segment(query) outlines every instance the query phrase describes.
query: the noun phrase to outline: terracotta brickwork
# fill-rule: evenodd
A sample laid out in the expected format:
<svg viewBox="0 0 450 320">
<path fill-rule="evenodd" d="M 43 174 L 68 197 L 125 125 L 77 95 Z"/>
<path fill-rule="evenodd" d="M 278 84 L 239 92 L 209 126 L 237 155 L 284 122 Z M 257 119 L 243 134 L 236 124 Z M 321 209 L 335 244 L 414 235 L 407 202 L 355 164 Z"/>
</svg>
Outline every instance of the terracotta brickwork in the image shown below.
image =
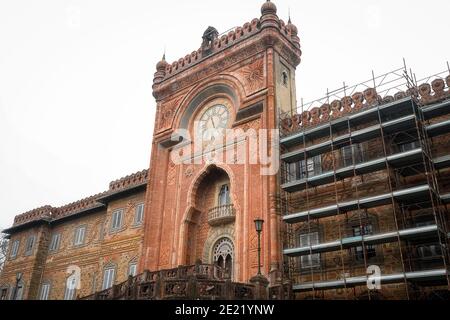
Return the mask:
<svg viewBox="0 0 450 320">
<path fill-rule="evenodd" d="M 297 28 L 290 22 L 286 24 L 278 18 L 276 6 L 270 0 L 261 7 L 261 16 L 219 38 L 216 30 L 210 26 L 205 32 L 201 48 L 171 64 L 163 60 L 158 63 L 154 79 L 153 91 L 157 104 L 157 110 L 146 206 L 146 220 L 144 246 L 140 269 L 157 270 L 191 264 L 198 258 L 204 263 L 212 263 L 214 243 L 224 237 L 233 241 L 233 255 L 232 272 L 234 281 L 247 282 L 255 275 L 258 267 L 256 234 L 253 220 L 260 216 L 266 221 L 262 238 L 262 266 L 266 276 L 271 272 L 281 272 L 282 256 L 279 230 L 278 179 L 276 175 L 266 176 L 261 174 L 262 165 L 229 161 L 222 163 L 214 161 L 189 164 L 172 163 L 171 153 L 177 151 L 177 144 L 170 141 L 172 133 L 178 129 L 184 129 L 193 133 L 194 122 L 212 105 L 225 105 L 230 113 L 228 128 L 242 130 L 277 129 L 277 116 L 279 108 L 293 109 L 295 105 L 295 68 L 300 62 L 301 54 Z M 214 199 L 217 195 L 217 187 L 223 179 L 230 181 L 230 195 L 235 214 L 234 222 L 212 227 L 208 223 L 206 212 L 214 208 Z"/>
<path fill-rule="evenodd" d="M 280 124 L 283 135 L 287 137 L 296 133 L 314 129 L 351 115 L 411 97 L 418 109 L 439 108 L 443 111 L 417 116 L 417 122 L 412 122 L 407 126 L 366 139 L 346 142 L 342 137 L 351 132 L 361 132 L 372 129 L 381 121 L 377 118 L 357 124 L 351 129 L 345 125 L 314 139 L 309 139 L 285 148 L 282 152 L 301 152 L 332 141 L 331 151 L 322 152 L 303 170 L 308 170 L 311 177 L 334 171 L 334 178 L 325 183 L 311 184 L 305 190 L 285 193 L 284 214 L 292 214 L 326 207 L 415 187 L 429 185 L 444 197 L 450 192 L 448 163 L 443 165 L 449 153 L 450 137 L 448 128 L 434 133 L 432 127 L 441 126 L 450 119 L 450 114 L 443 104 L 448 103 L 448 90 L 443 79 L 436 79 L 431 85 L 425 84 L 419 86 L 417 91 L 401 92 L 392 97 L 378 98 L 375 90 L 369 89 L 362 95 L 357 94 L 315 109 L 281 119 Z M 448 205 L 439 200 L 440 196 L 431 195 L 432 205 L 424 200 L 411 198 L 406 204 L 393 200 L 392 204 L 365 208 L 363 204 L 359 210 L 344 211 L 340 214 L 285 226 L 288 236 L 284 240 L 284 248 L 302 247 L 300 236 L 317 233 L 317 244 L 325 244 L 343 240 L 342 248 L 318 254 L 314 268 L 307 264 L 311 256 L 285 259 L 286 267 L 293 282 L 299 284 L 325 284 L 330 282 L 367 276 L 367 267 L 378 266 L 383 275 L 401 274 L 405 272 L 418 272 L 444 268 L 448 262 L 448 232 L 449 228 Z M 383 284 L 379 290 L 369 291 L 365 285 L 356 286 L 349 284 L 336 289 L 305 290 L 295 295 L 299 299 L 440 299 L 449 291 L 444 276 L 441 282 L 418 282 L 400 281 L 390 284 Z M 386 234 L 416 227 L 425 224 L 438 224 L 443 231 L 440 245 L 436 244 L 438 238 L 434 237 L 406 241 L 402 238 L 394 241 L 366 246 L 366 256 L 362 258 L 363 247 L 347 247 L 344 242 L 355 237 L 354 231 L 370 224 L 370 234 Z M 343 177 L 338 173 L 353 163 L 365 163 L 421 147 L 427 155 L 396 166 L 381 167 L 369 172 L 356 171 Z M 294 181 L 292 165 L 284 164 L 282 182 Z M 433 250 L 439 246 L 434 255 L 423 256 L 422 249 L 427 248 Z M 358 148 L 350 151 L 350 159 L 344 155 L 353 143 Z M 422 133 L 422 125 L 431 137 Z M 408 149 L 399 148 L 404 143 L 408 144 Z M 394 114 L 393 119 L 400 118 Z"/>
<path fill-rule="evenodd" d="M 80 274 L 79 287 L 73 295 L 90 299 L 153 298 L 221 297 L 247 299 L 267 297 L 253 294 L 263 287 L 275 298 L 292 297 L 293 287 L 297 299 L 412 299 L 431 298 L 446 291 L 445 276 L 437 275 L 439 282 L 386 281 L 379 290 L 369 290 L 365 285 L 339 284 L 339 280 L 366 277 L 368 265 L 379 266 L 383 275 L 405 274 L 409 271 L 436 270 L 436 258 L 448 263 L 448 252 L 439 253 L 433 241 L 438 241 L 441 248 L 448 248 L 450 188 L 450 141 L 448 108 L 450 76 L 413 86 L 408 90 L 383 96 L 374 88 L 352 91 L 351 95 L 298 112 L 294 71 L 301 61 L 300 41 L 297 27 L 289 20 L 287 24 L 277 16 L 277 8 L 273 2 L 265 1 L 261 8 L 261 16 L 222 36 L 214 27 L 208 27 L 199 42 L 200 48 L 170 64 L 163 58 L 156 66 L 152 89 L 156 102 L 155 124 L 149 169 L 111 182 L 107 191 L 59 208 L 47 206 L 17 216 L 12 227 L 5 231 L 11 238 L 7 262 L 0 278 L 0 294 L 6 298 L 38 299 L 48 287 L 48 299 L 67 299 L 67 283 L 73 271 Z M 222 144 L 214 140 L 215 151 L 209 151 L 210 141 L 203 141 L 197 146 L 196 136 L 205 134 L 198 125 L 216 106 L 220 115 L 227 115 L 222 128 L 240 130 L 242 139 Z M 423 185 L 430 186 L 429 201 L 411 199 L 364 207 L 360 199 L 387 194 Z M 285 249 L 314 249 L 304 235 L 318 234 L 315 245 L 340 242 L 340 250 L 325 250 L 315 258 L 311 255 L 289 256 Z M 401 239 L 399 231 L 430 223 L 435 223 L 439 239 L 434 234 L 430 239 Z M 268 167 L 260 160 L 255 164 L 249 160 L 263 148 L 282 159 L 281 169 L 271 174 L 261 174 Z M 397 241 L 379 241 L 371 245 L 351 246 L 341 240 L 354 241 L 362 231 L 374 235 L 398 233 Z M 261 269 L 271 284 L 254 277 L 258 270 L 258 238 L 254 222 L 257 217 L 265 220 L 261 238 Z M 352 174 L 341 173 L 351 162 L 368 163 L 381 159 L 387 164 L 372 171 L 354 168 Z M 389 125 L 396 127 L 397 113 L 405 112 L 407 104 L 418 107 L 398 130 L 389 129 Z M 262 131 L 280 129 L 281 140 L 258 145 L 258 152 L 250 148 L 253 139 L 260 142 L 264 136 L 278 137 L 277 133 Z M 414 165 L 391 156 L 419 148 L 420 158 L 408 158 Z M 310 218 L 312 210 L 335 206 L 337 213 Z M 370 111 L 377 110 L 377 117 L 367 117 L 366 121 L 348 120 Z M 230 149 L 244 151 L 244 160 L 232 153 L 232 157 L 218 159 Z M 307 179 L 331 172 L 333 178 L 323 183 Z M 308 219 L 288 221 L 287 217 L 307 211 Z M 336 204 L 347 204 L 356 200 L 358 209 L 342 210 Z M 418 253 L 433 250 L 432 259 L 417 258 Z M 110 274 L 114 270 L 110 288 L 104 288 L 104 279 Z M 389 113 L 380 111 L 383 106 L 399 105 Z M 425 116 L 422 112 L 427 105 L 435 108 Z M 130 268 L 140 275 L 128 279 Z M 331 129 L 324 134 L 314 134 L 327 126 Z M 313 132 L 308 139 L 300 136 L 309 130 Z M 311 152 L 318 144 L 323 152 Z M 209 120 L 216 129 L 217 118 Z M 19 239 L 20 244 L 16 253 L 14 247 Z M 296 137 L 290 143 L 282 139 Z M 27 244 L 32 243 L 31 250 L 26 251 Z"/>
<path fill-rule="evenodd" d="M 64 299 L 68 280 L 75 268 L 80 268 L 80 286 L 72 297 L 89 295 L 101 289 L 105 267 L 115 267 L 114 283 L 119 283 L 127 280 L 130 265 L 138 265 L 142 249 L 143 233 L 143 221 L 136 221 L 138 206 L 144 204 L 147 175 L 146 170 L 111 183 L 109 190 L 98 195 L 58 208 L 48 206 L 16 217 L 13 227 L 6 231 L 11 235 L 7 262 L 0 278 L 0 288 L 6 288 L 8 298 L 14 298 L 17 273 L 23 274 L 20 281 L 24 289 L 22 299 L 40 299 L 43 285 L 49 285 L 48 299 Z M 116 210 L 123 212 L 121 227 L 116 230 L 111 230 L 113 214 Z M 80 227 L 85 228 L 83 242 L 76 244 L 76 230 Z M 27 241 L 32 236 L 36 238 L 31 253 L 25 253 Z M 16 257 L 13 257 L 11 252 L 13 243 L 18 240 L 20 244 Z M 58 245 L 52 246 L 52 237 L 59 235 Z"/>
</svg>

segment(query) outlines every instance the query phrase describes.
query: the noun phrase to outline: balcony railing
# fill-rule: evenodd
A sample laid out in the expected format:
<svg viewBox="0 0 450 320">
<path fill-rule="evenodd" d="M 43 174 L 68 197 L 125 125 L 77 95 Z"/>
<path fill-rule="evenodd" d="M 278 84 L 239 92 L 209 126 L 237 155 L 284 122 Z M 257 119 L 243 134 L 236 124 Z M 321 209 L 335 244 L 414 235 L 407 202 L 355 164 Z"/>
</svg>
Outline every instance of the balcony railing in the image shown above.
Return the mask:
<svg viewBox="0 0 450 320">
<path fill-rule="evenodd" d="M 197 261 L 196 265 L 188 266 L 181 266 L 177 268 L 152 272 L 148 271 L 134 277 L 130 276 L 127 281 L 114 286 L 108 289 L 83 298 L 77 298 L 81 300 L 198 300 L 267 300 L 269 291 L 271 300 L 292 299 L 291 289 L 292 289 L 291 283 L 276 284 L 268 288 L 268 283 L 236 283 L 224 276 L 224 270 L 216 265 L 201 264 L 201 261 Z"/>
<path fill-rule="evenodd" d="M 215 226 L 220 225 L 231 223 L 235 221 L 235 211 L 234 207 L 231 203 L 230 205 L 226 205 L 213 208 L 209 210 L 208 215 L 208 222 L 211 226 Z"/>
</svg>

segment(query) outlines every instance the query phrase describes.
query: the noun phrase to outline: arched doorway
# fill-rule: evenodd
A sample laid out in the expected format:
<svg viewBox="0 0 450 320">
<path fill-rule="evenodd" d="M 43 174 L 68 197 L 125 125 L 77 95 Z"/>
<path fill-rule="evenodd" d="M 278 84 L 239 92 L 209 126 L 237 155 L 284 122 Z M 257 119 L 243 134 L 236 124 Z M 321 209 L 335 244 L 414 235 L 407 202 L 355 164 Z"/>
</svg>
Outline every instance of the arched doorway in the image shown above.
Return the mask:
<svg viewBox="0 0 450 320">
<path fill-rule="evenodd" d="M 221 268 L 228 269 L 231 277 L 233 267 L 234 253 L 234 245 L 230 236 L 233 232 L 236 216 L 236 211 L 233 203 L 232 188 L 230 178 L 226 171 L 216 166 L 211 166 L 194 182 L 195 186 L 192 195 L 192 207 L 188 213 L 188 219 L 186 219 L 186 225 L 185 250 L 184 257 L 187 265 L 192 265 L 199 259 L 206 263 L 220 265 Z M 210 258 L 216 255 L 216 259 Z"/>
<path fill-rule="evenodd" d="M 233 274 L 234 252 L 234 245 L 232 241 L 228 238 L 224 237 L 224 238 L 219 239 L 216 243 L 213 248 L 213 259 L 212 263 L 217 266 L 221 268 L 224 272 L 226 278 L 232 278 Z"/>
</svg>

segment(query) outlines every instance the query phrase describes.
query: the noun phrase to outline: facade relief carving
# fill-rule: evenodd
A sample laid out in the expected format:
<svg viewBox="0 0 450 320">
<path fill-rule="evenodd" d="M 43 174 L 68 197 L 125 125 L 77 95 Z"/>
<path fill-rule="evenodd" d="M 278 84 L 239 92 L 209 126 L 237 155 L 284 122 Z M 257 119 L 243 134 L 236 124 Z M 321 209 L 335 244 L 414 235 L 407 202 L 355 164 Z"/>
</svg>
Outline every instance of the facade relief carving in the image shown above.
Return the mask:
<svg viewBox="0 0 450 320">
<path fill-rule="evenodd" d="M 159 114 L 158 124 L 157 129 L 158 127 L 158 132 L 161 132 L 166 130 L 171 129 L 173 121 L 174 121 L 176 114 L 177 111 L 180 105 L 180 104 L 184 98 L 184 95 L 181 95 L 168 101 L 163 103 L 160 107 Z"/>
<path fill-rule="evenodd" d="M 207 66 L 196 72 L 192 72 L 184 77 L 180 79 L 174 84 L 169 84 L 163 87 L 155 89 L 154 93 L 158 99 L 163 99 L 168 97 L 178 91 L 187 87 L 189 87 L 193 84 L 205 78 L 213 75 L 227 69 L 233 65 L 248 58 L 253 56 L 258 53 L 264 51 L 265 46 L 262 42 L 258 42 L 251 45 L 242 50 L 228 56 L 219 61 L 213 63 Z"/>
<path fill-rule="evenodd" d="M 245 91 L 247 96 L 249 96 L 265 87 L 265 72 L 264 57 L 257 60 L 238 70 L 231 73 L 233 76 L 237 77 L 244 86 Z"/>
<path fill-rule="evenodd" d="M 167 180 L 167 184 L 170 186 L 171 186 L 175 185 L 176 181 L 177 169 L 176 165 L 171 161 L 169 163 Z"/>
</svg>

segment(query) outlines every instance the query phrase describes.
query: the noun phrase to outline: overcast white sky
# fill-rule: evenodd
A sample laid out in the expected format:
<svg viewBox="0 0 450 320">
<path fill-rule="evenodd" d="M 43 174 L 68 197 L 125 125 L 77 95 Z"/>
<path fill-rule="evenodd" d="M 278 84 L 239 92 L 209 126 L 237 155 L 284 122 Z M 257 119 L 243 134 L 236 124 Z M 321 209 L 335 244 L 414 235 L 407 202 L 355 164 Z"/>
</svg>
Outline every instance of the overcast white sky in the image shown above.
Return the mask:
<svg viewBox="0 0 450 320">
<path fill-rule="evenodd" d="M 261 0 L 123 1 L 77 0 L 1 1 L 0 7 L 0 227 L 10 227 L 15 215 L 46 204 L 59 206 L 106 190 L 110 181 L 148 167 L 155 110 L 155 104 L 151 93 L 152 77 L 166 45 L 169 63 L 200 47 L 202 33 L 210 24 L 222 32 L 260 16 Z M 401 66 L 404 56 L 419 78 L 445 70 L 450 53 L 450 44 L 448 40 L 450 0 L 410 1 L 366 0 L 354 1 L 311 1 L 277 0 L 278 15 L 286 21 L 289 6 L 293 22 L 298 26 L 303 50 L 303 60 L 297 71 L 297 96 L 309 100 L 323 96 L 327 88 L 337 88 L 344 82 L 353 83 L 369 79 L 372 70 L 380 74 Z"/>
</svg>

